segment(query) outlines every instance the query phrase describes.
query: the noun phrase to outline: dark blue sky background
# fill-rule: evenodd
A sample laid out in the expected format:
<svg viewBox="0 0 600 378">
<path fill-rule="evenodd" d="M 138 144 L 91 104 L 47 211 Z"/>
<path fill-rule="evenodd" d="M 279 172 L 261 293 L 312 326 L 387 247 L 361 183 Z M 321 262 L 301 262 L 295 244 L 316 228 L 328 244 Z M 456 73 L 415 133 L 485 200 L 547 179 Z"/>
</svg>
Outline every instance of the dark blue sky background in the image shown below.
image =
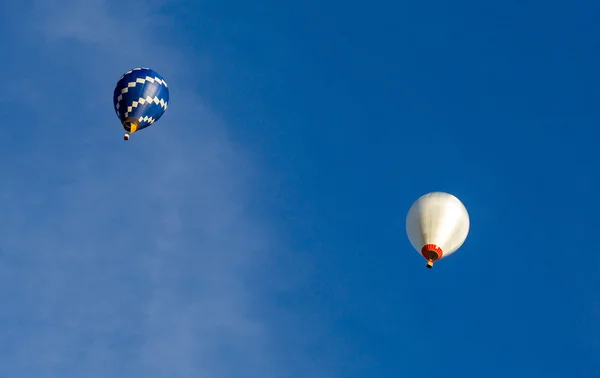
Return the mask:
<svg viewBox="0 0 600 378">
<path fill-rule="evenodd" d="M 34 14 L 47 31 L 24 33 L 18 45 L 6 48 L 17 52 L 5 59 L 2 70 L 14 79 L 8 83 L 8 95 L 17 91 L 55 95 L 51 111 L 42 107 L 32 113 L 52 118 L 45 127 L 43 121 L 29 131 L 45 137 L 29 140 L 28 131 L 16 128 L 21 116 L 7 111 L 10 95 L 3 99 L 1 143 L 7 188 L 3 197 L 4 220 L 17 231 L 10 231 L 15 246 L 24 234 L 8 216 L 27 213 L 28 219 L 51 219 L 52 198 L 39 199 L 49 208 L 33 210 L 13 199 L 35 174 L 23 167 L 37 166 L 40 158 L 62 177 L 58 164 L 70 164 L 88 175 L 74 187 L 97 188 L 97 181 L 115 191 L 124 185 L 167 185 L 134 206 L 121 208 L 115 196 L 91 200 L 76 188 L 82 202 L 115 208 L 102 222 L 93 217 L 88 230 L 78 232 L 83 243 L 92 243 L 94 232 L 113 237 L 111 222 L 134 224 L 152 213 L 147 201 L 178 201 L 180 243 L 171 242 L 172 253 L 135 238 L 114 251 L 115 259 L 129 253 L 128 262 L 120 264 L 129 285 L 149 287 L 141 282 L 152 274 L 138 260 L 150 254 L 173 270 L 169 277 L 187 276 L 164 290 L 179 301 L 212 309 L 203 285 L 223 285 L 209 299 L 219 304 L 227 296 L 232 306 L 220 306 L 211 319 L 246 312 L 272 334 L 261 355 L 260 369 L 252 352 L 267 339 L 262 333 L 250 338 L 234 318 L 223 332 L 206 326 L 214 340 L 182 328 L 180 338 L 152 339 L 156 344 L 150 361 L 138 356 L 147 343 L 134 338 L 127 343 L 109 332 L 128 332 L 144 316 L 133 310 L 157 301 L 138 302 L 136 293 L 128 311 L 107 300 L 113 318 L 122 310 L 124 322 L 67 345 L 37 370 L 13 357 L 14 348 L 6 346 L 36 332 L 16 319 L 40 309 L 22 299 L 24 295 L 45 296 L 21 274 L 18 284 L 5 276 L 2 284 L 10 293 L 0 296 L 7 329 L 15 339 L 4 339 L 3 366 L 12 366 L 13 377 L 54 377 L 49 371 L 90 372 L 92 359 L 62 361 L 91 342 L 109 363 L 111 376 L 304 377 L 597 377 L 600 369 L 599 210 L 600 1 L 421 1 L 412 3 L 311 1 L 286 3 L 280 1 L 69 2 L 69 8 L 36 2 Z M 446 191 L 460 197 L 471 215 L 471 231 L 463 248 L 430 271 L 405 237 L 405 217 L 410 205 L 425 192 Z M 112 89 L 120 75 L 133 66 L 150 66 L 168 79 L 172 101 L 163 120 L 122 146 L 120 127 L 110 105 Z M 69 125 L 75 94 L 71 90 L 82 88 L 72 77 L 94 78 L 85 85 L 96 85 L 89 131 L 84 142 Z M 16 22 L 25 12 L 24 2 L 10 6 L 7 32 L 29 27 Z M 44 85 L 27 75 L 43 63 L 52 66 L 52 78 L 36 73 Z M 231 281 L 203 281 L 196 276 L 218 274 L 222 268 Z M 219 339 L 235 343 L 237 355 L 226 348 L 213 357 Z M 179 320 L 157 316 L 145 332 L 155 332 L 155 327 Z M 160 348 L 168 348 L 170 357 L 185 349 L 189 360 L 165 359 Z M 234 197 L 237 211 L 217 204 L 235 202 L 228 189 L 245 187 Z M 270 251 L 248 269 L 255 248 Z M 203 313 L 190 313 L 190 323 L 207 323 Z M 142 169 L 122 167 L 122 161 L 144 161 Z M 124 26 L 142 8 L 140 26 Z M 8 273 L 14 268 L 5 252 L 0 254 Z M 106 296 L 107 285 L 87 283 Z M 49 244 L 21 252 L 34 256 Z M 246 279 L 227 266 L 240 264 Z M 38 274 L 48 268 L 33 257 Z M 227 210 L 229 222 L 214 226 Z M 255 227 L 268 230 L 258 242 Z M 99 274 L 93 259 L 84 266 Z M 193 364 L 202 355 L 210 364 Z M 93 342 L 102 334 L 107 346 Z M 64 225 L 65 240 L 74 232 Z M 166 277 L 153 276 L 154 287 Z M 68 302 L 69 294 L 52 293 Z M 27 155 L 31 162 L 12 162 Z M 62 249 L 60 237 L 52 248 Z"/>
<path fill-rule="evenodd" d="M 600 366 L 599 266 L 593 257 L 598 226 L 597 213 L 599 93 L 598 2 L 526 2 L 426 1 L 409 4 L 376 1 L 347 3 L 313 1 L 290 4 L 272 1 L 255 4 L 227 1 L 211 7 L 191 8 L 181 27 L 193 48 L 202 51 L 213 49 L 221 64 L 205 86 L 216 109 L 228 119 L 241 125 L 233 137 L 250 145 L 287 184 L 275 194 L 282 223 L 294 224 L 293 241 L 317 258 L 316 271 L 319 278 L 305 288 L 304 299 L 291 299 L 290 306 L 308 306 L 312 300 L 323 304 L 323 317 L 330 319 L 331 336 L 352 343 L 356 354 L 347 357 L 349 367 L 362 365 L 360 372 L 343 374 L 358 377 L 570 376 L 593 377 Z M 404 237 L 403 218 L 411 203 L 424 192 L 446 190 L 463 199 L 472 217 L 472 233 L 461 252 L 428 271 Z"/>
</svg>

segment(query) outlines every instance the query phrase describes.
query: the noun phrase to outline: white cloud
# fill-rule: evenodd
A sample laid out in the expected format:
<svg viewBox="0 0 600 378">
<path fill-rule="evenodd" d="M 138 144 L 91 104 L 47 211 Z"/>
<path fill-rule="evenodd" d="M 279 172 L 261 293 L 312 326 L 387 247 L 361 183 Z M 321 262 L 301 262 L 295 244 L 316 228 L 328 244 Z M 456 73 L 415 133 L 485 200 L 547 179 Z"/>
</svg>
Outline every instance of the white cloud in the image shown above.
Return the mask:
<svg viewBox="0 0 600 378">
<path fill-rule="evenodd" d="M 137 35 L 152 36 L 143 23 L 136 23 L 136 31 L 124 30 L 124 20 L 103 0 L 73 0 L 66 2 L 37 1 L 32 13 L 37 35 L 47 43 L 44 52 L 20 50 L 20 54 L 47 59 L 32 76 L 23 78 L 23 83 L 37 82 L 35 97 L 25 98 L 31 119 L 41 119 L 19 134 L 2 134 L 3 139 L 27 135 L 29 139 L 10 152 L 10 159 L 0 164 L 5 174 L 0 199 L 0 288 L 0 331 L 0 366 L 7 377 L 179 377 L 209 378 L 250 377 L 320 377 L 326 373 L 300 353 L 304 345 L 284 345 L 299 339 L 295 333 L 303 327 L 297 317 L 275 308 L 267 295 L 289 285 L 293 277 L 267 292 L 252 280 L 265 273 L 270 260 L 286 253 L 272 248 L 281 243 L 265 221 L 258 221 L 246 208 L 246 201 L 256 195 L 247 188 L 257 172 L 250 154 L 229 142 L 224 124 L 206 109 L 184 76 L 189 72 L 184 54 L 160 45 L 134 41 Z M 151 129 L 132 136 L 131 142 L 122 142 L 120 127 L 111 107 L 112 86 L 122 72 L 142 61 L 160 66 L 172 89 L 172 104 L 164 118 Z M 161 4 L 145 2 L 143 18 L 150 24 L 170 21 L 152 14 Z M 121 9 L 135 7 L 134 3 L 120 2 Z M 303 333 L 303 342 L 310 343 L 310 335 Z"/>
</svg>

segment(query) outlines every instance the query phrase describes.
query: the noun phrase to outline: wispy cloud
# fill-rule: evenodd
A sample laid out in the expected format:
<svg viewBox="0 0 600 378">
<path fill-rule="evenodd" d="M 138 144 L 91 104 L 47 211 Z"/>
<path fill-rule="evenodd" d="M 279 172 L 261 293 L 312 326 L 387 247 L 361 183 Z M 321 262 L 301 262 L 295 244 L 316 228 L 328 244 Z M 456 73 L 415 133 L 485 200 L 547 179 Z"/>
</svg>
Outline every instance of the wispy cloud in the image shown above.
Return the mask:
<svg viewBox="0 0 600 378">
<path fill-rule="evenodd" d="M 27 127 L 17 127 L 24 116 L 19 113 L 8 119 L 16 127 L 2 131 L 1 139 L 12 141 L 12 147 L 2 152 L 3 187 L 0 193 L 0 375 L 19 378 L 70 377 L 211 377 L 323 377 L 327 373 L 301 353 L 305 345 L 285 346 L 285 340 L 303 341 L 282 326 L 282 319 L 293 321 L 298 318 L 277 309 L 268 297 L 279 287 L 264 288 L 254 282 L 277 253 L 271 246 L 281 244 L 267 222 L 252 215 L 245 204 L 256 195 L 248 188 L 258 171 L 249 154 L 228 140 L 225 125 L 206 109 L 189 80 L 185 54 L 152 40 L 158 22 L 167 25 L 171 20 L 158 14 L 162 3 L 110 2 L 102 0 L 72 0 L 64 2 L 39 1 L 22 17 L 34 20 L 26 38 L 36 49 L 21 46 L 16 53 L 24 60 L 35 59 L 37 68 L 10 80 L 15 88 L 37 83 L 31 97 L 23 96 L 21 106 L 27 107 Z M 142 133 L 123 143 L 118 122 L 112 111 L 111 95 L 114 83 L 124 70 L 141 64 L 158 68 L 172 87 L 172 103 L 164 119 L 151 131 Z M 129 28 L 127 9 L 135 9 L 135 28 Z M 289 324 L 290 330 L 309 326 L 298 322 Z M 292 356 L 285 353 L 292 349 L 297 352 Z"/>
</svg>

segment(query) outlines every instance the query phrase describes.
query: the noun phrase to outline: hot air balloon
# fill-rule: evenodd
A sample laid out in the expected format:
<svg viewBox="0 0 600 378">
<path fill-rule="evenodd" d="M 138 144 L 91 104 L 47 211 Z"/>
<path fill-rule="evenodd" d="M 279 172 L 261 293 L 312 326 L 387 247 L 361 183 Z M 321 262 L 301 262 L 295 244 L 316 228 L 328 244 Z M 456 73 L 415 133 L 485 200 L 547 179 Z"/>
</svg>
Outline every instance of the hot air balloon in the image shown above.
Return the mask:
<svg viewBox="0 0 600 378">
<path fill-rule="evenodd" d="M 169 99 L 169 92 L 167 84 L 163 77 L 155 71 L 148 68 L 135 68 L 127 72 L 119 79 L 114 90 L 113 99 L 115 111 L 125 130 L 124 140 L 129 140 L 130 134 L 145 128 L 159 120 L 166 110 Z"/>
<path fill-rule="evenodd" d="M 462 202 L 456 197 L 450 194 L 442 192 L 433 192 L 421 196 L 411 207 L 406 218 L 406 229 L 408 237 L 412 245 L 427 261 L 426 267 L 431 269 L 435 261 L 439 260 L 452 254 L 462 246 L 468 234 L 470 226 L 470 221 L 468 213 Z"/>
</svg>

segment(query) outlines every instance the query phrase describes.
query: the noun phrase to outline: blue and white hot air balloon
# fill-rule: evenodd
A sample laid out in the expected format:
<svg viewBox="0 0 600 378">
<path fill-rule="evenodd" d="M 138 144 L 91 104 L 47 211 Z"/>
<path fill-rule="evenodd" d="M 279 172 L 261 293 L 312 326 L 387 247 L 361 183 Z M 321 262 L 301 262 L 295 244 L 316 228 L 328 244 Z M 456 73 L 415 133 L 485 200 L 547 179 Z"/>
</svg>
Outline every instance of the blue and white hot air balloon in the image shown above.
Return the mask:
<svg viewBox="0 0 600 378">
<path fill-rule="evenodd" d="M 125 73 L 118 81 L 114 90 L 113 99 L 114 106 L 116 113 L 122 124 L 126 132 L 124 139 L 129 140 L 130 134 L 147 127 L 159 120 L 166 110 L 169 100 L 169 92 L 167 84 L 161 75 L 150 68 L 135 68 Z"/>
</svg>

